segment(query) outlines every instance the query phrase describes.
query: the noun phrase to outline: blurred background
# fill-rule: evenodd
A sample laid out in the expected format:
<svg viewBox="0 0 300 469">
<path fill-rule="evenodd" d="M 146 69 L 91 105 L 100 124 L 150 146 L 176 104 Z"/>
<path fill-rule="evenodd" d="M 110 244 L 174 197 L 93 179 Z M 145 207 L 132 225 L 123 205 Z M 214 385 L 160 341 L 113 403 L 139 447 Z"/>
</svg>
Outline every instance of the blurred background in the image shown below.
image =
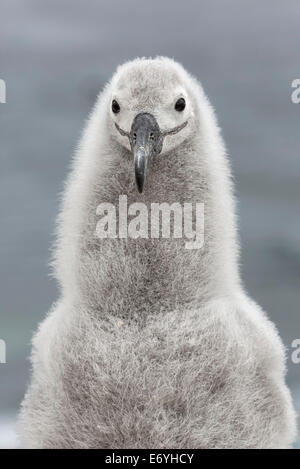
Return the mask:
<svg viewBox="0 0 300 469">
<path fill-rule="evenodd" d="M 184 1 L 170 0 L 146 2 L 135 0 L 26 0 L 2 0 L 0 10 L 0 78 L 5 80 L 7 88 L 7 104 L 0 104 L 0 209 L 1 219 L 0 268 L 0 336 L 7 344 L 7 364 L 0 364 L 0 447 L 13 447 L 15 443 L 13 427 L 18 409 L 28 383 L 30 342 L 33 333 L 58 294 L 55 282 L 49 278 L 48 264 L 59 200 L 71 157 L 90 109 L 98 93 L 113 73 L 118 64 L 137 56 L 167 55 L 173 57 L 199 78 L 217 111 L 232 163 L 237 193 L 242 251 L 241 268 L 248 292 L 262 305 L 277 326 L 287 348 L 288 380 L 297 406 L 300 411 L 300 365 L 293 364 L 291 358 L 291 342 L 300 337 L 299 299 L 300 261 L 300 219 L 299 215 L 300 177 L 300 105 L 291 102 L 291 82 L 300 76 L 299 46 L 300 42 L 300 5 L 298 0 L 279 1 L 275 0 L 188 0 Z"/>
</svg>

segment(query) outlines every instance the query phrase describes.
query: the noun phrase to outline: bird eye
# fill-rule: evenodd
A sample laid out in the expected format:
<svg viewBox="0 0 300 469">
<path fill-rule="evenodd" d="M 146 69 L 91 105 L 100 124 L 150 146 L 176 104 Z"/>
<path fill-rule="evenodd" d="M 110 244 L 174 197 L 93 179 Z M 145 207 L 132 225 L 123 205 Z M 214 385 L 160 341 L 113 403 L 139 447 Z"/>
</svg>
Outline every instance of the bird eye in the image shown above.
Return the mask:
<svg viewBox="0 0 300 469">
<path fill-rule="evenodd" d="M 175 109 L 176 111 L 181 112 L 185 109 L 186 103 L 184 98 L 180 98 L 176 101 L 175 105 Z"/>
<path fill-rule="evenodd" d="M 120 106 L 118 102 L 114 99 L 112 102 L 112 111 L 115 115 L 116 114 L 120 112 Z"/>
</svg>

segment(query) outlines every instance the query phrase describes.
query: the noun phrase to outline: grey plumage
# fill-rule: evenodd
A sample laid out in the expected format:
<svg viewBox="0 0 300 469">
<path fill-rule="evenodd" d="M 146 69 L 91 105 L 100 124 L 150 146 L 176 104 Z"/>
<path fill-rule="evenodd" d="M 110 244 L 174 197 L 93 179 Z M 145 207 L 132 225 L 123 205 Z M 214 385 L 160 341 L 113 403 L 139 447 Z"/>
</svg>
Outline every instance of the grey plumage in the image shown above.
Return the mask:
<svg viewBox="0 0 300 469">
<path fill-rule="evenodd" d="M 135 60 L 122 66 L 102 93 L 92 113 L 74 160 L 72 170 L 67 182 L 59 220 L 54 270 L 61 287 L 61 297 L 40 327 L 34 339 L 32 356 L 33 370 L 32 381 L 22 407 L 19 422 L 20 441 L 23 447 L 51 448 L 286 448 L 292 444 L 296 432 L 295 415 L 285 380 L 284 348 L 275 327 L 257 305 L 246 296 L 240 282 L 234 201 L 229 165 L 214 113 L 199 83 L 178 64 L 165 58 Z M 143 202 L 149 207 L 152 202 L 203 202 L 205 206 L 205 244 L 200 250 L 185 250 L 183 239 L 98 239 L 95 235 L 97 205 L 103 201 L 117 205 L 120 194 L 128 195 L 128 203 Z M 129 132 L 132 120 L 138 112 L 152 112 L 162 129 L 175 128 L 183 118 L 189 123 L 181 132 L 165 137 L 162 153 L 152 162 L 143 194 L 137 192 L 134 180 L 132 156 L 127 138 L 119 133 L 114 123 Z M 183 94 L 188 105 L 181 116 L 173 109 L 174 99 Z M 121 104 L 121 112 L 115 117 L 110 110 L 112 99 L 117 97 Z"/>
</svg>

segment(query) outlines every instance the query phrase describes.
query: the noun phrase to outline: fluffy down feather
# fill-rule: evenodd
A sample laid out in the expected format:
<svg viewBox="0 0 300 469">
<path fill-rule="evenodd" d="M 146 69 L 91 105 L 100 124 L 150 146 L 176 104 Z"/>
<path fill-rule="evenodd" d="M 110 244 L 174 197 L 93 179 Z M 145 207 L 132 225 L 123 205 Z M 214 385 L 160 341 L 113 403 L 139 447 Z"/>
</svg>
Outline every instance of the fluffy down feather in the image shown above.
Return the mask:
<svg viewBox="0 0 300 469">
<path fill-rule="evenodd" d="M 55 273 L 61 287 L 61 298 L 48 315 L 35 337 L 32 356 L 33 376 L 19 417 L 19 433 L 22 447 L 31 448 L 288 448 L 295 438 L 295 415 L 285 380 L 285 362 L 283 346 L 274 326 L 256 304 L 247 297 L 240 284 L 238 268 L 238 247 L 230 170 L 214 113 L 199 83 L 178 64 L 165 58 L 135 60 L 121 67 L 101 95 L 93 111 L 73 163 L 72 171 L 67 183 L 58 226 L 58 238 L 54 263 Z M 143 202 L 148 206 L 153 202 L 205 202 L 205 244 L 201 250 L 186 250 L 182 239 L 99 239 L 95 237 L 96 209 L 100 202 L 117 203 L 120 194 L 128 195 L 128 203 Z M 121 96 L 124 114 L 118 117 L 120 126 L 128 129 L 133 116 L 141 110 L 155 113 L 161 128 L 171 127 L 177 118 L 165 109 L 178 92 L 184 93 L 188 104 L 186 112 L 189 124 L 182 135 L 167 137 L 163 153 L 154 161 L 143 195 L 139 195 L 135 188 L 130 150 L 117 134 L 110 111 L 111 98 Z"/>
</svg>

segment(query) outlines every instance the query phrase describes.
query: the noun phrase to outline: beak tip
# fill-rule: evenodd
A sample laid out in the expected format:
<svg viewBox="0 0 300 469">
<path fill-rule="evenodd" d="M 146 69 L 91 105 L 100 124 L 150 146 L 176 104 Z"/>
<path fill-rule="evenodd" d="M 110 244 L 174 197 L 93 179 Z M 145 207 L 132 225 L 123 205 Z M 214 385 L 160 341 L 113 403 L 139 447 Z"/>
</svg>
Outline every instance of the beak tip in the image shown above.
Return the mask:
<svg viewBox="0 0 300 469">
<path fill-rule="evenodd" d="M 137 168 L 136 170 L 135 177 L 136 185 L 137 189 L 140 194 L 143 193 L 144 186 L 145 182 L 145 177 L 144 172 L 146 171 L 139 171 Z"/>
<path fill-rule="evenodd" d="M 138 182 L 137 181 L 136 185 L 139 193 L 142 194 L 143 192 L 143 184 L 141 184 Z"/>
</svg>

